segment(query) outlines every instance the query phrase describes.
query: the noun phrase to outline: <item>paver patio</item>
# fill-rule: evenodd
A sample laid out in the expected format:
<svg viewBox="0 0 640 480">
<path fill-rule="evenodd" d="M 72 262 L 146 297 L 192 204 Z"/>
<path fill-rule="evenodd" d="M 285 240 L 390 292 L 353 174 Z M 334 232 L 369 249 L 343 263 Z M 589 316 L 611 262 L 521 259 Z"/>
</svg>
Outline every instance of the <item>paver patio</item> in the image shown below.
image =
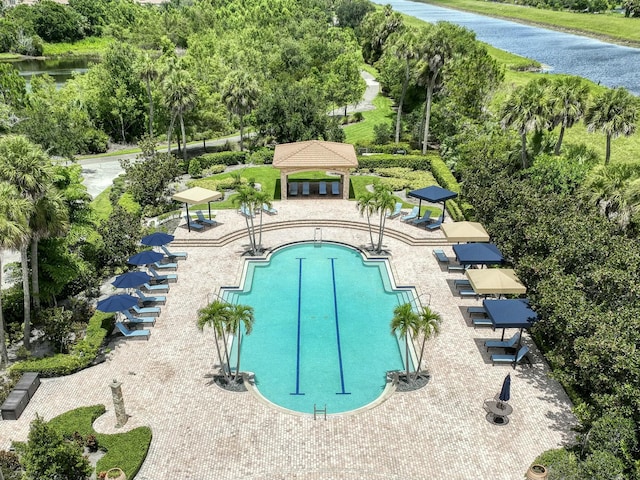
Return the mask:
<svg viewBox="0 0 640 480">
<path fill-rule="evenodd" d="M 173 284 L 149 341 L 132 341 L 117 337 L 106 362 L 68 377 L 42 380 L 42 385 L 18 421 L 0 421 L 0 448 L 8 448 L 12 440 L 26 440 L 30 421 L 38 414 L 48 419 L 79 406 L 105 404 L 108 412 L 94 423 L 97 431 L 109 433 L 117 432 L 109 384 L 114 378 L 122 382 L 126 408 L 131 417 L 124 430 L 147 424 L 154 431 L 151 448 L 137 479 L 367 479 L 520 479 L 539 452 L 572 442 L 575 422 L 567 396 L 558 383 L 548 377 L 548 367 L 534 347 L 532 368 L 492 366 L 483 346 L 484 339 L 499 337 L 501 332 L 471 327 L 465 308 L 480 301 L 457 296 L 451 282 L 462 274 L 447 273 L 432 256 L 432 246 L 413 246 L 385 236 L 397 284 L 416 285 L 423 304 L 428 304 L 444 318 L 440 335 L 427 342 L 424 364 L 433 377 L 424 389 L 407 393 L 395 393 L 378 407 L 357 415 L 330 416 L 327 421 L 280 412 L 257 401 L 250 393 L 229 393 L 210 383 L 216 356 L 211 330 L 199 331 L 196 326 L 196 311 L 208 303 L 221 286 L 237 285 L 242 270 L 244 237 L 220 247 L 188 245 L 190 239 L 215 239 L 245 227 L 244 219 L 235 211 L 218 211 L 217 219 L 221 225 L 204 232 L 190 232 L 178 227 L 173 250 L 188 251 L 189 259 L 180 262 L 177 283 Z M 280 214 L 264 218 L 267 223 L 303 219 L 341 219 L 362 223 L 354 202 L 338 200 L 295 200 L 274 203 Z M 498 392 L 505 374 L 512 372 L 512 418 L 507 426 L 494 426 L 486 420 L 482 402 Z M 265 231 L 262 244 L 271 247 L 294 241 L 313 239 L 313 226 Z M 359 246 L 369 241 L 367 231 L 338 227 L 322 227 L 323 240 L 335 240 Z M 390 219 L 387 227 L 441 244 L 451 257 L 452 251 L 439 231 L 430 232 Z"/>
</svg>

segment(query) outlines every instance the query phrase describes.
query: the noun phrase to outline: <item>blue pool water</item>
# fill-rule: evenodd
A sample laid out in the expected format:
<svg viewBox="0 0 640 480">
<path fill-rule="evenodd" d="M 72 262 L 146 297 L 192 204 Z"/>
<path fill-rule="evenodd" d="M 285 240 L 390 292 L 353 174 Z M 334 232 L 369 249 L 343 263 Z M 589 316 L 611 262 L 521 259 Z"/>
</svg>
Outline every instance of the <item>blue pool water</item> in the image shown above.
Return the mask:
<svg viewBox="0 0 640 480">
<path fill-rule="evenodd" d="M 328 414 L 350 411 L 371 403 L 384 391 L 387 371 L 404 369 L 404 341 L 400 344 L 389 328 L 394 308 L 400 304 L 413 301 L 413 289 L 393 289 L 383 261 L 364 261 L 359 252 L 346 246 L 324 243 L 319 246 L 305 243 L 284 247 L 273 254 L 268 262 L 249 262 L 243 290 L 224 290 L 223 298 L 231 303 L 250 305 L 254 308 L 255 321 L 252 333 L 243 337 L 240 370 L 255 372 L 256 386 L 262 395 L 275 404 L 290 410 L 313 413 L 314 403 L 319 409 L 326 405 Z"/>
</svg>

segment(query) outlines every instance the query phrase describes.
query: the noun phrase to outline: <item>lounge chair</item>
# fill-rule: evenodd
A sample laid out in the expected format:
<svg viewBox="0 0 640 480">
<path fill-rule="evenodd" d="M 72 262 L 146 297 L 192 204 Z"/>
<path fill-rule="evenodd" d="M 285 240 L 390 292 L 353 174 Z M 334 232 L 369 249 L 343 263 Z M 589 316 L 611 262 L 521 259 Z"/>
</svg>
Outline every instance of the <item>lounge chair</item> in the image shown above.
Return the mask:
<svg viewBox="0 0 640 480">
<path fill-rule="evenodd" d="M 292 196 L 297 196 L 298 192 L 298 183 L 296 182 L 290 182 L 289 185 L 289 195 Z"/>
<path fill-rule="evenodd" d="M 240 208 L 239 213 L 244 216 L 248 218 L 252 218 L 256 215 L 252 212 L 251 211 L 247 205 L 243 204 Z"/>
<path fill-rule="evenodd" d="M 470 266 L 458 264 L 450 264 L 448 267 L 448 272 L 462 272 L 464 273 L 469 267 Z"/>
<path fill-rule="evenodd" d="M 440 263 L 449 264 L 450 260 L 442 249 L 434 249 L 433 252 L 434 255 Z"/>
<path fill-rule="evenodd" d="M 474 318 L 472 319 L 472 323 L 474 327 L 493 327 L 493 322 L 489 319 L 485 317 L 483 318 Z"/>
<path fill-rule="evenodd" d="M 155 269 L 156 268 L 160 270 L 165 269 L 176 269 L 178 268 L 178 264 L 173 262 L 169 263 L 166 263 L 154 262 Z"/>
<path fill-rule="evenodd" d="M 161 248 L 167 257 L 171 258 L 172 259 L 186 259 L 188 255 L 186 252 L 170 252 L 165 245 L 162 245 Z"/>
<path fill-rule="evenodd" d="M 469 280 L 465 279 L 457 279 L 453 281 L 455 289 L 466 288 L 471 287 L 471 283 Z"/>
<path fill-rule="evenodd" d="M 120 322 L 116 322 L 115 324 L 118 329 L 125 337 L 130 338 L 144 338 L 148 340 L 151 333 L 149 330 L 145 329 L 135 330 L 131 330 L 127 328 L 124 324 Z"/>
<path fill-rule="evenodd" d="M 459 290 L 458 292 L 461 297 L 477 297 L 480 295 L 473 290 Z"/>
<path fill-rule="evenodd" d="M 418 217 L 419 213 L 419 208 L 418 206 L 414 206 L 410 213 L 407 215 L 401 217 L 400 220 L 404 222 L 407 222 L 414 219 Z"/>
<path fill-rule="evenodd" d="M 303 182 L 302 187 L 302 195 L 305 196 L 309 196 L 310 191 L 310 187 L 309 182 Z"/>
<path fill-rule="evenodd" d="M 214 226 L 218 224 L 215 220 L 209 219 L 205 217 L 202 211 L 197 211 L 196 214 L 198 218 L 197 217 L 197 222 L 198 222 L 206 226 Z"/>
<path fill-rule="evenodd" d="M 150 324 L 154 327 L 156 321 L 155 317 L 137 317 L 132 314 L 127 310 L 121 312 L 127 320 L 127 324 Z"/>
<path fill-rule="evenodd" d="M 512 364 L 513 368 L 526 356 L 529 351 L 529 346 L 522 346 L 516 354 L 491 354 L 491 360 L 493 365 L 498 364 Z"/>
<path fill-rule="evenodd" d="M 191 221 L 191 220 L 188 215 L 187 217 L 185 214 L 184 219 L 186 220 L 187 224 L 188 227 L 195 230 L 203 230 L 204 228 L 204 226 L 198 223 Z"/>
<path fill-rule="evenodd" d="M 160 296 L 162 295 L 154 296 L 148 296 L 143 293 L 140 289 L 135 289 L 135 291 L 136 295 L 140 298 L 143 303 L 143 304 L 148 303 L 163 303 L 163 305 L 166 301 L 166 296 Z"/>
<path fill-rule="evenodd" d="M 319 194 L 322 195 L 326 195 L 327 193 L 327 185 L 325 181 L 321 181 L 320 183 L 319 181 Z"/>
<path fill-rule="evenodd" d="M 148 283 L 146 283 L 141 286 L 144 288 L 148 291 L 151 292 L 161 291 L 164 293 L 168 292 L 169 288 L 170 288 L 168 284 L 160 284 L 152 285 Z"/>
<path fill-rule="evenodd" d="M 340 193 L 340 182 L 332 182 L 331 185 L 331 189 L 332 195 L 339 195 Z"/>
<path fill-rule="evenodd" d="M 411 220 L 411 224 L 412 223 L 416 225 L 419 225 L 423 223 L 427 223 L 431 221 L 430 220 L 431 211 L 427 210 L 423 215 L 422 217 Z"/>
<path fill-rule="evenodd" d="M 401 210 L 403 205 L 402 202 L 397 202 L 393 211 L 388 214 L 387 213 L 387 218 L 394 218 L 400 215 L 401 214 Z"/>
<path fill-rule="evenodd" d="M 510 339 L 504 341 L 500 340 L 489 340 L 485 341 L 485 346 L 488 351 L 491 348 L 502 348 L 506 349 L 510 348 L 514 348 L 517 343 L 520 339 L 520 332 L 516 332 Z"/>
<path fill-rule="evenodd" d="M 263 203 L 262 206 L 262 210 L 268 214 L 273 215 L 277 214 L 278 213 L 277 209 L 274 208 L 265 203 Z"/>
<path fill-rule="evenodd" d="M 167 274 L 161 275 L 157 272 L 150 266 L 149 265 L 148 270 L 153 277 L 156 282 L 167 281 L 167 282 L 172 281 L 177 281 L 177 274 Z"/>
<path fill-rule="evenodd" d="M 467 313 L 470 315 L 480 315 L 484 316 L 488 315 L 484 307 L 480 306 L 471 306 L 467 307 Z"/>
<path fill-rule="evenodd" d="M 145 316 L 155 316 L 160 315 L 161 311 L 160 307 L 138 307 L 138 305 L 135 305 L 130 308 L 138 315 Z"/>
<path fill-rule="evenodd" d="M 437 229 L 440 228 L 443 222 L 441 218 L 440 218 L 435 221 L 426 225 L 425 228 L 428 230 L 432 231 Z"/>
</svg>

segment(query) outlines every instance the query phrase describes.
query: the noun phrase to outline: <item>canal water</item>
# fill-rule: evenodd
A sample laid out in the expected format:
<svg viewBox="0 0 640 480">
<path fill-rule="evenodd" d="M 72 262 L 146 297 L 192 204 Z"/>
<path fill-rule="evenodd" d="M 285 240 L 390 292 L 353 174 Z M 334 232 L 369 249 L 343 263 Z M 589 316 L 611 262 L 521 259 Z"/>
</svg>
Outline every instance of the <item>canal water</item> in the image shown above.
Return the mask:
<svg viewBox="0 0 640 480">
<path fill-rule="evenodd" d="M 478 39 L 495 47 L 542 63 L 552 72 L 577 75 L 612 88 L 622 86 L 636 95 L 640 95 L 640 49 L 616 45 L 585 37 L 470 13 L 407 0 L 373 0 L 381 5 L 390 4 L 394 10 L 430 22 L 446 21 L 466 27 L 475 32 Z"/>
<path fill-rule="evenodd" d="M 71 78 L 74 72 L 81 73 L 85 73 L 91 65 L 93 63 L 97 62 L 97 58 L 89 57 L 74 56 L 72 57 L 49 59 L 32 58 L 14 61 L 10 62 L 27 81 L 27 88 L 29 88 L 30 81 L 33 76 L 47 74 L 53 77 L 57 88 L 60 88 L 65 82 Z"/>
</svg>

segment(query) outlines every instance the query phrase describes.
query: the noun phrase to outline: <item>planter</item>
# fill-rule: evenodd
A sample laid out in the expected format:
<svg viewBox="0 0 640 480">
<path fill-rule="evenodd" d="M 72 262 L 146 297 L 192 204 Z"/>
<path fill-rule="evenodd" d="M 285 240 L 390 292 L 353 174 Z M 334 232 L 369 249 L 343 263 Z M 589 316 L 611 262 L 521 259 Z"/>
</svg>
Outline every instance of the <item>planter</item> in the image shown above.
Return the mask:
<svg viewBox="0 0 640 480">
<path fill-rule="evenodd" d="M 525 477 L 529 480 L 546 480 L 548 476 L 547 469 L 541 465 L 535 464 L 530 466 Z"/>
<path fill-rule="evenodd" d="M 126 480 L 126 476 L 124 472 L 119 468 L 113 468 L 109 470 L 108 470 L 105 478 L 111 480 Z"/>
</svg>

